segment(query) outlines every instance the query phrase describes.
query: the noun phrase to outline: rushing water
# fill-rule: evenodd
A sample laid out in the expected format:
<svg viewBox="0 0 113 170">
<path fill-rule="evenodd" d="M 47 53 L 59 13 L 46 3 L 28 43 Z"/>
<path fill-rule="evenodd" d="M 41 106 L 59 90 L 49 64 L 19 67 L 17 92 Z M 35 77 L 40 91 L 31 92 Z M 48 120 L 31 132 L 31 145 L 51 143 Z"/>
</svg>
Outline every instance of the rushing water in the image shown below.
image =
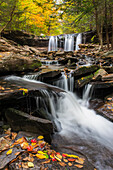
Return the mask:
<svg viewBox="0 0 113 170">
<path fill-rule="evenodd" d="M 80 43 L 81 45 L 82 41 L 82 34 L 80 32 L 77 36 L 76 41 L 76 50 L 75 48 L 76 51 L 80 49 L 79 46 Z"/>
<path fill-rule="evenodd" d="M 65 35 L 65 42 L 64 47 L 64 51 L 74 51 L 74 36 L 70 34 L 66 34 L 68 35 Z"/>
<path fill-rule="evenodd" d="M 53 51 L 57 51 L 58 49 L 57 36 L 50 36 L 48 50 L 48 52 Z"/>
<path fill-rule="evenodd" d="M 77 144 L 82 153 L 83 153 L 88 157 L 91 162 L 93 162 L 96 167 L 100 170 L 110 170 L 113 168 L 113 164 L 111 160 L 113 155 L 113 123 L 112 123 L 103 117 L 99 115 L 96 114 L 95 111 L 88 109 L 86 104 L 84 104 L 84 100 L 85 102 L 88 100 L 91 88 L 92 88 L 91 85 L 88 85 L 84 93 L 82 102 L 80 102 L 80 104 L 78 99 L 74 93 L 68 91 L 69 89 L 68 85 L 67 80 L 63 74 L 64 80 L 64 86 L 61 86 L 67 91 L 65 92 L 61 92 L 63 95 L 63 97 L 57 98 L 55 103 L 54 96 L 55 95 L 50 95 L 48 91 L 47 90 L 43 91 L 44 98 L 48 98 L 50 108 L 52 116 L 55 121 L 56 125 L 58 129 L 62 128 L 62 129 L 59 133 L 59 135 L 64 136 L 71 142 L 76 146 Z M 20 79 L 21 83 L 26 81 L 26 79 L 22 78 Z M 33 82 L 37 83 L 37 81 L 33 80 L 29 80 L 29 82 Z M 6 80 L 10 81 L 13 79 L 11 78 L 10 77 Z M 37 100 L 37 106 L 38 104 L 38 98 Z M 14 81 L 14 76 L 13 78 Z"/>
</svg>

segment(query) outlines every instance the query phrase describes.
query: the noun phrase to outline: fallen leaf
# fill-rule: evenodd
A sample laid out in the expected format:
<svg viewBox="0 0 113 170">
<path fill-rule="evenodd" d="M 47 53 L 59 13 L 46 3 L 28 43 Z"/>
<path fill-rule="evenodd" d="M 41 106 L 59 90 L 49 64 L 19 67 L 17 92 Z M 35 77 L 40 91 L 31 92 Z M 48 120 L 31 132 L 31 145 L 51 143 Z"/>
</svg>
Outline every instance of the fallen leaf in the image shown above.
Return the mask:
<svg viewBox="0 0 113 170">
<path fill-rule="evenodd" d="M 31 143 L 37 143 L 36 139 L 31 139 Z"/>
<path fill-rule="evenodd" d="M 16 156 L 20 154 L 20 152 L 16 152 L 15 154 Z"/>
<path fill-rule="evenodd" d="M 72 163 L 69 162 L 68 165 L 71 166 L 72 166 Z"/>
<path fill-rule="evenodd" d="M 44 164 L 50 163 L 50 161 L 52 160 L 49 159 L 41 163 Z"/>
<path fill-rule="evenodd" d="M 29 144 L 26 142 L 24 142 L 20 145 L 23 150 L 28 148 Z"/>
<path fill-rule="evenodd" d="M 76 160 L 72 158 L 70 158 L 69 157 L 68 161 L 72 162 Z"/>
<path fill-rule="evenodd" d="M 16 138 L 17 134 L 17 133 L 12 132 L 12 140 L 14 140 Z"/>
<path fill-rule="evenodd" d="M 57 158 L 62 159 L 62 155 L 58 154 L 57 155 L 56 154 Z"/>
<path fill-rule="evenodd" d="M 28 165 L 28 163 L 23 163 L 22 161 L 22 168 L 27 168 L 25 169 L 29 168 Z"/>
<path fill-rule="evenodd" d="M 61 158 L 60 160 L 57 156 L 54 156 L 57 160 L 61 162 Z"/>
<path fill-rule="evenodd" d="M 6 154 L 8 155 L 12 153 L 12 149 L 10 149 Z"/>
<path fill-rule="evenodd" d="M 74 161 L 78 163 L 80 164 L 83 164 L 85 159 L 84 158 L 80 158 Z"/>
<path fill-rule="evenodd" d="M 27 151 L 32 151 L 33 149 L 33 147 L 32 146 L 28 146 L 27 149 Z"/>
<path fill-rule="evenodd" d="M 63 159 L 64 162 L 68 162 L 68 160 L 67 159 Z"/>
<path fill-rule="evenodd" d="M 78 156 L 74 155 L 64 154 L 68 157 L 79 158 Z"/>
<path fill-rule="evenodd" d="M 73 166 L 75 166 L 79 168 L 83 168 L 83 165 L 76 164 Z"/>
<path fill-rule="evenodd" d="M 45 155 L 41 154 L 36 154 L 36 157 L 40 159 L 47 159 L 47 157 Z"/>
<path fill-rule="evenodd" d="M 38 136 L 38 139 L 43 139 L 45 137 L 41 136 Z"/>
<path fill-rule="evenodd" d="M 65 166 L 67 165 L 63 162 L 59 162 L 60 165 L 64 167 Z"/>
</svg>

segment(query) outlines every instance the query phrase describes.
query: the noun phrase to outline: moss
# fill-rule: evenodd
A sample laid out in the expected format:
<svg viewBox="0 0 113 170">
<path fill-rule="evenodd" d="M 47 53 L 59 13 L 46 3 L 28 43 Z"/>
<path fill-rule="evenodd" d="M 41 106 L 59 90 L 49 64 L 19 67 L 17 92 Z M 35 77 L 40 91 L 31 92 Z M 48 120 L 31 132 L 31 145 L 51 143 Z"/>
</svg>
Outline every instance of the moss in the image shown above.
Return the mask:
<svg viewBox="0 0 113 170">
<path fill-rule="evenodd" d="M 40 61 L 39 61 L 35 63 L 34 63 L 29 67 L 32 69 L 33 69 L 41 67 L 41 65 L 42 65 Z"/>
</svg>

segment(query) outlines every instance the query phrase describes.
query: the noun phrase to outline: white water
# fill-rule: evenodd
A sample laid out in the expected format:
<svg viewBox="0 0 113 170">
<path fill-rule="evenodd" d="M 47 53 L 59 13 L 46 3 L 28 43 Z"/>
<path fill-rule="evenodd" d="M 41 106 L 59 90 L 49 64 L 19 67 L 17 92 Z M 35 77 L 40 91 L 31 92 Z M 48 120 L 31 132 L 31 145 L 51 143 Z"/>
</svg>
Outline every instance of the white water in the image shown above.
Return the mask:
<svg viewBox="0 0 113 170">
<path fill-rule="evenodd" d="M 61 88 L 65 90 L 65 91 L 69 91 L 73 92 L 74 90 L 74 77 L 72 77 L 71 73 L 68 75 L 65 74 L 65 72 L 62 72 L 62 74 L 61 79 L 56 81 L 56 82 L 53 83 L 53 85 Z"/>
<path fill-rule="evenodd" d="M 60 133 L 61 136 L 65 136 L 68 140 L 69 141 L 73 138 L 77 136 L 88 144 L 89 148 L 92 146 L 94 141 L 100 144 L 100 148 L 102 146 L 107 149 L 111 152 L 113 152 L 113 123 L 112 123 L 103 117 L 99 115 L 96 114 L 95 111 L 91 110 L 86 107 L 86 105 L 81 104 L 78 99 L 73 93 L 69 92 L 63 93 L 63 97 L 58 98 L 56 103 L 53 96 L 49 96 L 51 95 L 45 90 L 44 94 L 47 95 L 48 100 L 50 105 L 52 115 L 55 120 L 56 125 L 60 130 L 60 125 L 58 122 L 62 123 L 61 124 L 62 129 Z M 112 169 L 107 167 L 108 166 L 103 163 L 102 165 L 102 161 L 99 160 L 99 156 L 96 159 L 97 168 L 100 170 L 107 170 Z M 91 88 L 89 84 L 83 96 L 84 100 L 88 100 Z M 19 78 L 15 76 L 12 76 L 7 79 L 5 79 L 10 81 L 15 79 L 16 80 L 26 81 L 27 80 L 23 78 Z M 97 157 L 102 151 L 98 154 L 99 150 L 100 149 L 95 147 L 95 151 L 97 148 Z M 27 81 L 32 82 L 36 82 L 38 81 L 29 80 Z M 96 153 L 93 150 L 91 154 Z M 103 152 L 101 155 L 104 157 Z M 57 108 L 56 110 L 56 106 L 57 104 Z M 76 146 L 76 142 L 75 140 L 75 144 Z M 94 145 L 97 146 L 99 145 Z"/>
<path fill-rule="evenodd" d="M 88 107 L 89 105 L 89 101 L 91 98 L 91 93 L 92 85 L 91 84 L 87 84 L 84 89 L 83 93 L 82 102 L 83 105 Z"/>
<path fill-rule="evenodd" d="M 65 98 L 60 100 L 59 103 L 59 109 L 57 113 L 56 113 L 58 116 L 58 120 L 60 121 L 62 128 L 61 134 L 66 136 L 70 138 L 71 136 L 71 132 L 73 132 L 76 136 L 76 134 L 83 138 L 89 142 L 91 140 L 89 139 L 94 139 L 106 147 L 112 149 L 113 151 L 113 123 L 112 123 L 101 116 L 97 115 L 96 114 L 93 110 L 90 110 L 84 106 L 80 105 L 77 100 L 76 96 L 73 95 L 75 94 L 70 93 L 66 93 L 65 96 Z"/>
<path fill-rule="evenodd" d="M 75 50 L 77 51 L 81 48 L 79 48 L 79 44 L 83 43 L 82 42 L 82 34 L 80 32 L 77 36 L 76 41 L 76 46 Z"/>
<path fill-rule="evenodd" d="M 68 35 L 65 35 L 65 42 L 64 47 L 64 51 L 74 51 L 74 36 L 70 34 L 66 34 Z"/>
<path fill-rule="evenodd" d="M 48 50 L 48 52 L 53 51 L 57 51 L 58 49 L 57 36 L 50 36 Z"/>
</svg>

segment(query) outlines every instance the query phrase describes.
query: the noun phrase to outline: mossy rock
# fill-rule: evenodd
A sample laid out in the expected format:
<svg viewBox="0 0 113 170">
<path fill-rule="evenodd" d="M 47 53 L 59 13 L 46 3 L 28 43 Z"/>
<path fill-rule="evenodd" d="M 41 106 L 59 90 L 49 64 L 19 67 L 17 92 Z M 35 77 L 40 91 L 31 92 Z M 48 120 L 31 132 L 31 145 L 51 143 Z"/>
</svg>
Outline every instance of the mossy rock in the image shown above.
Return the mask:
<svg viewBox="0 0 113 170">
<path fill-rule="evenodd" d="M 75 80 L 75 88 L 81 88 L 82 87 L 91 81 L 93 77 L 93 74 L 91 74 L 85 77 L 83 77 L 77 80 Z"/>
<path fill-rule="evenodd" d="M 91 66 L 85 66 L 81 67 L 76 70 L 75 69 L 74 75 L 75 79 L 77 79 L 81 77 L 86 76 L 89 74 L 91 74 L 98 70 L 99 68 L 99 66 L 93 65 Z"/>
</svg>

